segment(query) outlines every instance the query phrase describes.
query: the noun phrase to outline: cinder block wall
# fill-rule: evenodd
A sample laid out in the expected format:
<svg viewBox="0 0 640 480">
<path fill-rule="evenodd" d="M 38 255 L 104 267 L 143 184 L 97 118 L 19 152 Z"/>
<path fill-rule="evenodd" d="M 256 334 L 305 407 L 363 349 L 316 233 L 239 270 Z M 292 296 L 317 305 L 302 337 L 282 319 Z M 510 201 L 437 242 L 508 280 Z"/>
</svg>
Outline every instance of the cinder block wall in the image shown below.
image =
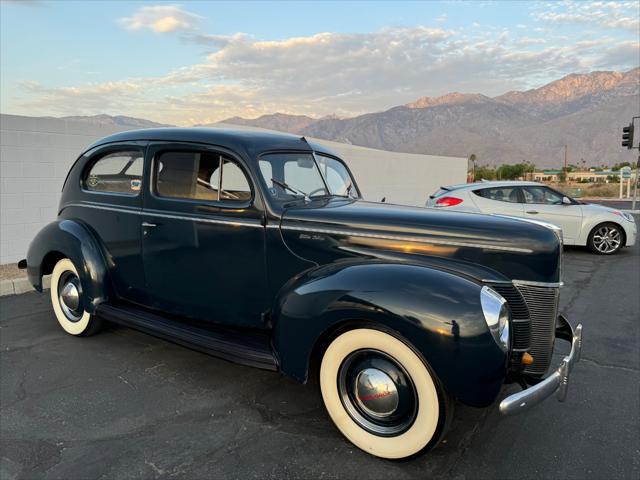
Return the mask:
<svg viewBox="0 0 640 480">
<path fill-rule="evenodd" d="M 13 263 L 25 257 L 28 245 L 36 233 L 45 225 L 56 218 L 61 188 L 70 166 L 84 149 L 99 138 L 128 129 L 109 125 L 96 125 L 50 118 L 30 117 L 1 114 L 0 119 L 0 264 Z M 375 202 L 386 196 L 387 202 L 411 205 L 423 205 L 427 197 L 440 186 L 464 182 L 466 178 L 467 159 L 461 158 L 394 153 L 332 142 L 319 141 L 333 150 L 349 164 L 366 199 Z"/>
<path fill-rule="evenodd" d="M 24 257 L 29 243 L 35 234 L 45 225 L 56 218 L 61 188 L 69 168 L 84 148 L 99 138 L 123 130 L 108 126 L 90 125 L 79 122 L 73 122 L 50 118 L 41 118 L 7 115 L 2 114 L 0 118 L 0 264 L 13 263 Z"/>
</svg>

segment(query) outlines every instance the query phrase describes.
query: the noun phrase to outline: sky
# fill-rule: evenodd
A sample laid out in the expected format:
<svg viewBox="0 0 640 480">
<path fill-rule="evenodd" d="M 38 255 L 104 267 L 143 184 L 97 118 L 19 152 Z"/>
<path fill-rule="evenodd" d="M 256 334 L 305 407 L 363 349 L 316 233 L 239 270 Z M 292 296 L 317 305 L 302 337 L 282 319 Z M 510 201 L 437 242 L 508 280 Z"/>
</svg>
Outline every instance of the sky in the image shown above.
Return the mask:
<svg viewBox="0 0 640 480">
<path fill-rule="evenodd" d="M 330 115 L 349 117 L 407 103 L 424 96 L 436 97 L 450 92 L 479 93 L 493 97 L 511 90 L 533 89 L 568 74 L 605 70 L 627 71 L 640 65 L 640 1 L 550 2 L 495 1 L 367 2 L 206 2 L 56 1 L 0 0 L 0 112 L 12 114 L 54 116 L 107 114 L 132 116 L 175 125 L 206 124 L 234 116 L 250 118 L 276 112 L 320 117 Z"/>
</svg>

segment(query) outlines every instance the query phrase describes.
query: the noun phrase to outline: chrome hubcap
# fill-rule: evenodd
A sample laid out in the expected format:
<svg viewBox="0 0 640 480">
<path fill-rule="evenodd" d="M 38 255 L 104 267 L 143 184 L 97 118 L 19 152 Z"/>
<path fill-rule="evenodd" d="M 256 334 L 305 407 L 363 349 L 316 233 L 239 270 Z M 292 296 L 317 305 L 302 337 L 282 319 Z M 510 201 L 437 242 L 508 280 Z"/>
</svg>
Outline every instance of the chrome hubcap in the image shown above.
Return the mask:
<svg viewBox="0 0 640 480">
<path fill-rule="evenodd" d="M 349 415 L 361 428 L 379 436 L 396 436 L 409 429 L 417 416 L 418 406 L 417 393 L 409 375 L 399 363 L 382 351 L 363 349 L 352 353 L 343 361 L 338 373 L 338 389 L 343 406 Z"/>
<path fill-rule="evenodd" d="M 373 417 L 386 418 L 395 412 L 398 406 L 399 401 L 397 389 L 392 379 L 385 373 L 380 370 L 373 368 L 366 368 L 357 375 L 355 382 L 355 398 L 359 406 L 367 413 Z"/>
<path fill-rule="evenodd" d="M 617 250 L 621 244 L 621 235 L 618 229 L 610 226 L 602 226 L 594 233 L 593 240 L 594 247 L 601 253 L 611 253 Z"/>
<path fill-rule="evenodd" d="M 79 280 L 77 276 L 71 272 L 66 272 L 60 278 L 58 286 L 58 296 L 61 309 L 67 318 L 71 321 L 79 321 L 82 316 L 82 310 L 80 306 L 80 297 Z"/>
</svg>

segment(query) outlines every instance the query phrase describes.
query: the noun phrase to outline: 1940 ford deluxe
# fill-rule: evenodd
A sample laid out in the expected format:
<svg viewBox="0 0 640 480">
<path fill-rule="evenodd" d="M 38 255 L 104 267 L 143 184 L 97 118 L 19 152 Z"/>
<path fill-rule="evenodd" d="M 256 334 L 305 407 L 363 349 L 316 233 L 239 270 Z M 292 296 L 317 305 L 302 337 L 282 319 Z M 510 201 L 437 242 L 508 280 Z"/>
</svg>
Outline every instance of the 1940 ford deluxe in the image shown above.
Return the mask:
<svg viewBox="0 0 640 480">
<path fill-rule="evenodd" d="M 573 329 L 558 312 L 562 246 L 561 233 L 551 225 L 502 217 L 438 211 L 362 201 L 359 188 L 345 163 L 322 146 L 292 135 L 227 130 L 170 128 L 132 131 L 114 135 L 94 143 L 73 165 L 64 184 L 58 219 L 44 228 L 30 244 L 27 259 L 20 262 L 37 290 L 42 291 L 42 275 L 51 274 L 51 299 L 58 322 L 70 335 L 85 336 L 97 332 L 103 319 L 122 324 L 231 361 L 281 372 L 303 383 L 316 374 L 326 409 L 339 430 L 360 449 L 383 458 L 406 458 L 436 445 L 452 418 L 454 401 L 480 407 L 493 405 L 505 383 L 518 383 L 523 390 L 502 399 L 499 408 L 504 415 L 523 411 L 552 395 L 565 399 L 569 374 L 581 351 L 581 325 Z M 548 374 L 556 337 L 571 342 L 571 352 Z"/>
</svg>

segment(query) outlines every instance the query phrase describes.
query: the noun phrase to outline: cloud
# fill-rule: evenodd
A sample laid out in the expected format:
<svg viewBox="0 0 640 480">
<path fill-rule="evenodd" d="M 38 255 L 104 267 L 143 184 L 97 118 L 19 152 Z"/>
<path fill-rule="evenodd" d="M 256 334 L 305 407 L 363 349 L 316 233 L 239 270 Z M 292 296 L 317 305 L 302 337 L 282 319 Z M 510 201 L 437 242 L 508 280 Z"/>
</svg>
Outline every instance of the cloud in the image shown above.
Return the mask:
<svg viewBox="0 0 640 480">
<path fill-rule="evenodd" d="M 121 18 L 119 22 L 123 27 L 129 30 L 142 30 L 146 29 L 151 30 L 157 33 L 164 33 L 176 31 L 190 31 L 195 30 L 203 18 L 197 15 L 182 9 L 176 5 L 157 5 L 142 7 L 130 17 Z"/>
<path fill-rule="evenodd" d="M 97 83 L 76 87 L 51 88 L 34 81 L 24 81 L 19 83 L 24 91 L 35 96 L 35 99 L 26 101 L 24 105 L 37 109 L 43 109 L 58 114 L 72 114 L 76 112 L 116 111 L 129 108 L 132 100 L 139 101 L 140 97 L 138 94 L 143 90 L 143 84 L 133 81 L 124 81 Z"/>
<path fill-rule="evenodd" d="M 32 111 L 71 114 L 116 113 L 143 117 L 162 122 L 186 125 L 209 122 L 237 115 L 251 117 L 277 111 L 318 117 L 330 114 L 351 116 L 403 104 L 425 95 L 434 96 L 456 91 L 497 95 L 510 90 L 536 87 L 570 73 L 590 71 L 596 69 L 627 70 L 637 66 L 640 50 L 637 41 L 606 37 L 545 35 L 544 39 L 521 35 L 501 29 L 490 31 L 484 29 L 460 31 L 422 26 L 389 28 L 365 33 L 345 33 L 325 32 L 276 40 L 260 40 L 242 32 L 227 36 L 184 32 L 185 38 L 207 48 L 208 52 L 200 62 L 178 68 L 156 77 L 124 79 L 120 81 L 61 88 L 48 88 L 40 84 L 24 83 L 21 107 Z"/>
<path fill-rule="evenodd" d="M 531 14 L 536 19 L 553 24 L 586 24 L 609 29 L 625 29 L 640 33 L 640 2 L 635 1 L 599 1 L 595 2 L 569 1 L 553 4 L 544 4 L 544 11 L 535 11 Z"/>
</svg>

